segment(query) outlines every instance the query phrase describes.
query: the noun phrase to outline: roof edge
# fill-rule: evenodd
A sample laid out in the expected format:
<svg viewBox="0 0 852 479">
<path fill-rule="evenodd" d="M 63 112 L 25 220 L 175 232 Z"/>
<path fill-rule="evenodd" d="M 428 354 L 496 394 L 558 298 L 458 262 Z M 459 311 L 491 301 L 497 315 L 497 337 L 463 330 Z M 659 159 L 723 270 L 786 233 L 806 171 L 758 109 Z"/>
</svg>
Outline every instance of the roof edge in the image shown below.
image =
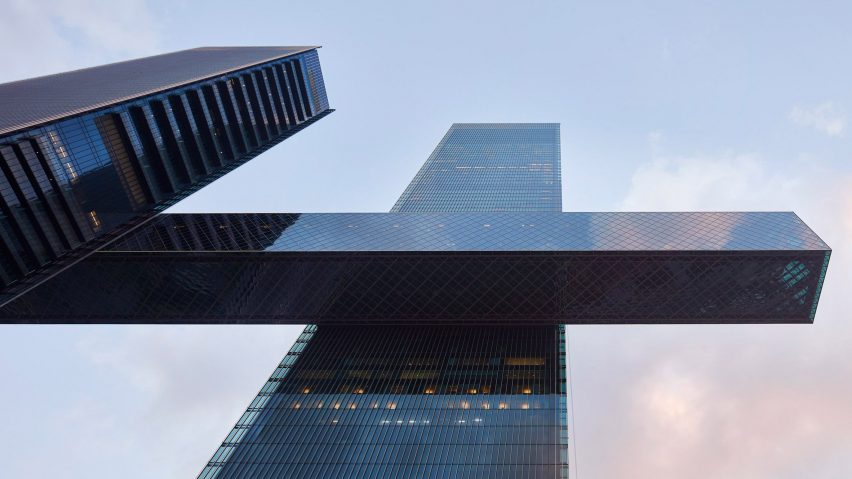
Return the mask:
<svg viewBox="0 0 852 479">
<path fill-rule="evenodd" d="M 281 54 L 262 61 L 249 63 L 234 68 L 228 69 L 214 75 L 204 76 L 170 84 L 154 89 L 108 101 L 94 104 L 88 107 L 67 112 L 61 115 L 54 115 L 41 120 L 24 123 L 11 128 L 0 128 L 0 136 L 8 136 L 39 127 L 67 118 L 95 111 L 111 106 L 141 98 L 213 78 L 285 58 L 321 48 L 321 46 L 295 46 L 296 50 Z M 6 85 L 81 71 L 96 69 L 111 65 L 126 63 L 148 58 L 153 58 L 187 51 L 220 48 L 244 48 L 242 47 L 211 47 L 207 46 L 181 50 L 100 65 L 35 77 L 4 83 L 0 85 Z M 270 48 L 266 47 L 244 47 L 247 48 Z"/>
</svg>

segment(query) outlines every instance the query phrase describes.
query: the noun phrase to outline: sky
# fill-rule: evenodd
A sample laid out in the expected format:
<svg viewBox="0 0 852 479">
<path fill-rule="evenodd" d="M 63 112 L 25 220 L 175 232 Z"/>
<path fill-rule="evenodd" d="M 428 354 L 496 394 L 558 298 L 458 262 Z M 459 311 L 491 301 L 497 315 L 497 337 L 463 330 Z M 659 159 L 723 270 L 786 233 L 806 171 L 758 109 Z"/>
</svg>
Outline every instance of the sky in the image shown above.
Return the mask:
<svg viewBox="0 0 852 479">
<path fill-rule="evenodd" d="M 175 212 L 278 212 L 387 211 L 452 122 L 560 122 L 561 126 L 564 207 L 566 211 L 793 210 L 834 249 L 814 325 L 670 326 L 576 326 L 568 328 L 573 396 L 571 475 L 576 478 L 834 479 L 852 477 L 852 296 L 846 292 L 852 279 L 852 63 L 851 3 L 804 1 L 689 2 L 447 1 L 409 2 L 291 1 L 0 0 L 0 82 L 204 45 L 322 45 L 320 57 L 333 114 L 171 208 Z M 0 477 L 185 478 L 196 476 L 301 330 L 295 326 L 0 326 Z"/>
</svg>

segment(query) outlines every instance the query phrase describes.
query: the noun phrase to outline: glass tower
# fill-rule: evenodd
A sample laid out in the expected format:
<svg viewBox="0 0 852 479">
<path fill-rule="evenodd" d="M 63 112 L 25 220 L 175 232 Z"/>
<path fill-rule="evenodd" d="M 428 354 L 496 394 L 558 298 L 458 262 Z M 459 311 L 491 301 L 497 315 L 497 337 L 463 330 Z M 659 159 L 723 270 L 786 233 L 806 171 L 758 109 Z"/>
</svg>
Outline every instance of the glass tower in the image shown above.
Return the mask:
<svg viewBox="0 0 852 479">
<path fill-rule="evenodd" d="M 198 477 L 202 479 L 266 477 L 437 478 L 555 478 L 568 476 L 564 325 L 400 324 L 370 325 L 325 324 L 308 326 Z M 559 124 L 454 124 L 395 205 L 392 212 L 561 211 Z"/>
<path fill-rule="evenodd" d="M 218 47 L 193 49 L 9 83 L 0 86 L 0 303 L 5 302 L 147 219 L 163 209 L 237 167 L 333 110 L 329 109 L 316 47 Z"/>
<path fill-rule="evenodd" d="M 561 213 L 559 124 L 453 124 L 389 213 L 164 214 L 159 211 L 329 113 L 316 47 L 202 48 L 0 85 L 0 287 L 0 323 L 310 323 L 200 473 L 200 478 L 449 477 L 568 477 L 564 323 L 813 323 L 831 251 L 793 212 Z"/>
<path fill-rule="evenodd" d="M 558 124 L 453 124 L 393 207 L 392 212 L 490 212 L 513 211 L 525 212 L 544 211 L 561 211 L 560 131 Z"/>
</svg>

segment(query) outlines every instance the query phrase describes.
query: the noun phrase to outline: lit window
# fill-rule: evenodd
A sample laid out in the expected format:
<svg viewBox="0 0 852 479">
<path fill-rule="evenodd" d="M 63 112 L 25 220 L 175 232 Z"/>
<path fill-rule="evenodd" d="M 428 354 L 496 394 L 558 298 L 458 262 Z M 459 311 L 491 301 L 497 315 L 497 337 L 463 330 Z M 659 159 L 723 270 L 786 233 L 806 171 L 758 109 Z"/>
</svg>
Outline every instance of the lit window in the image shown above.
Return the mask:
<svg viewBox="0 0 852 479">
<path fill-rule="evenodd" d="M 73 166 L 74 165 L 70 162 L 65 162 L 64 165 L 69 175 L 71 181 L 74 182 L 78 179 L 78 174 Z"/>
<path fill-rule="evenodd" d="M 543 366 L 545 363 L 545 359 L 542 357 L 509 357 L 505 359 L 505 364 L 509 366 Z"/>
<path fill-rule="evenodd" d="M 89 212 L 89 217 L 91 225 L 94 230 L 99 230 L 101 226 L 101 222 L 98 217 L 97 212 L 93 210 Z"/>
</svg>

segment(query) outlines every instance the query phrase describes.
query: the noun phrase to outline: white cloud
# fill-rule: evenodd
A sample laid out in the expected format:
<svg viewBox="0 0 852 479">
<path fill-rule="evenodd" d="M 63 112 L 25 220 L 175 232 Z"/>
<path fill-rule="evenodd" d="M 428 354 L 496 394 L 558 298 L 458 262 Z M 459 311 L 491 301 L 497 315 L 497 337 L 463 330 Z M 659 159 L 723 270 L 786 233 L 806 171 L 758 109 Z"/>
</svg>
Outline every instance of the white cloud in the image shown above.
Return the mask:
<svg viewBox="0 0 852 479">
<path fill-rule="evenodd" d="M 85 442 L 87 449 L 104 451 L 101 465 L 89 467 L 87 477 L 109 477 L 107 471 L 119 462 L 136 472 L 125 477 L 194 477 L 213 453 L 294 341 L 303 326 L 274 325 L 270 326 L 129 326 L 97 328 L 78 342 L 78 350 L 103 376 L 115 394 L 70 405 L 71 412 L 67 422 Z"/>
<path fill-rule="evenodd" d="M 758 155 L 751 153 L 723 153 L 715 156 L 673 157 L 657 157 L 637 169 L 631 180 L 631 187 L 622 204 L 622 209 L 630 211 L 673 211 L 696 210 L 737 211 L 749 209 L 776 210 L 790 207 L 790 193 L 800 185 L 795 175 L 789 175 L 785 172 L 768 169 Z M 660 137 L 658 134 L 651 138 L 653 150 L 658 150 Z"/>
<path fill-rule="evenodd" d="M 627 210 L 795 210 L 834 250 L 814 325 L 689 326 L 585 327 L 569 327 L 573 358 L 575 414 L 579 424 L 570 431 L 578 444 L 580 470 L 599 478 L 633 477 L 663 479 L 691 477 L 718 479 L 772 479 L 852 477 L 852 464 L 847 454 L 852 444 L 852 349 L 852 324 L 848 320 L 852 299 L 845 291 L 852 275 L 852 177 L 822 167 L 819 159 L 807 157 L 786 162 L 769 162 L 756 153 L 725 152 L 713 155 L 656 156 L 636 170 L 622 207 Z M 656 147 L 656 134 L 648 139 Z"/>
<path fill-rule="evenodd" d="M 161 42 L 161 34 L 157 16 L 153 14 L 145 0 L 11 0 L 3 4 L 3 13 L 0 17 L 0 44 L 8 47 L 0 49 L 0 82 L 10 81 L 152 54 L 158 52 Z"/>
<path fill-rule="evenodd" d="M 119 2 L 112 0 L 52 0 L 52 11 L 55 21 L 76 33 L 91 46 L 101 48 L 107 52 L 116 52 L 130 57 L 149 54 L 156 50 L 160 42 L 160 34 L 155 16 L 150 10 L 146 0 L 123 0 Z"/>
<path fill-rule="evenodd" d="M 846 126 L 846 117 L 845 113 L 831 102 L 825 102 L 816 106 L 808 108 L 809 107 L 796 106 L 790 111 L 788 118 L 795 123 L 802 126 L 811 127 L 830 136 L 838 136 L 842 134 Z"/>
</svg>

